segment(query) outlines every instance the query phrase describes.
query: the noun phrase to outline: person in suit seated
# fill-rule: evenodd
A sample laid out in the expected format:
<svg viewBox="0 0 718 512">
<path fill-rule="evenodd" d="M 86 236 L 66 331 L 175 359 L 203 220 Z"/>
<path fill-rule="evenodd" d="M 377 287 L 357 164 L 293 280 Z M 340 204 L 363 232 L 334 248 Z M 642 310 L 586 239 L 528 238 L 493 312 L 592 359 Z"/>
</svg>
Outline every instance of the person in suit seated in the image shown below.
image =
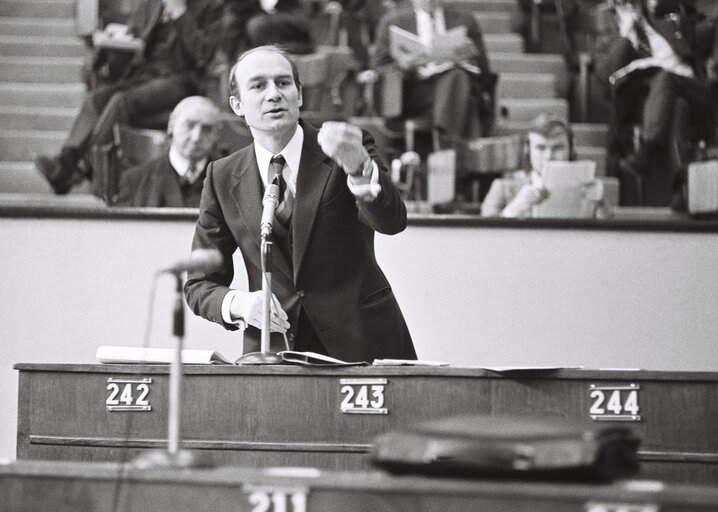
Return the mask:
<svg viewBox="0 0 718 512">
<path fill-rule="evenodd" d="M 383 16 L 376 31 L 376 44 L 370 67 L 379 72 L 385 67 L 398 66 L 404 74 L 402 97 L 402 119 L 430 114 L 433 126 L 439 130 L 440 138 L 449 145 L 456 141 L 481 135 L 480 107 L 490 103 L 489 92 L 482 84 L 491 77 L 489 61 L 480 28 L 474 17 L 444 4 L 443 0 L 411 0 L 411 7 L 399 9 Z M 450 30 L 462 26 L 466 28 L 465 44 L 456 53 L 457 59 L 424 62 L 425 58 L 417 53 L 402 54 L 391 50 L 391 29 L 392 25 L 418 35 L 421 42 L 426 44 Z"/>
<path fill-rule="evenodd" d="M 636 152 L 619 161 L 619 168 L 627 172 L 647 177 L 652 171 L 652 156 L 664 157 L 674 119 L 674 107 L 678 96 L 688 101 L 690 113 L 690 124 L 694 126 L 710 122 L 715 110 L 707 76 L 706 62 L 711 56 L 714 62 L 718 56 L 715 22 L 707 19 L 696 10 L 694 0 L 613 0 L 607 5 L 615 17 L 615 23 L 607 26 L 616 28 L 617 34 L 610 31 L 597 38 L 595 45 L 595 72 L 609 93 L 618 83 L 622 84 L 616 96 L 625 107 L 617 110 L 626 111 L 633 105 L 643 105 L 640 115 L 640 143 Z M 647 92 L 642 88 L 633 86 L 641 80 L 647 81 Z"/>
<path fill-rule="evenodd" d="M 406 208 L 370 136 L 354 125 L 341 122 L 325 122 L 319 130 L 299 118 L 303 94 L 296 67 L 290 61 L 287 53 L 275 46 L 263 46 L 245 52 L 232 67 L 230 78 L 230 106 L 248 124 L 254 143 L 208 166 L 192 248 L 217 249 L 223 255 L 223 266 L 216 271 L 190 273 L 184 289 L 187 302 L 193 312 L 232 331 L 245 324 L 244 353 L 259 351 L 262 320 L 262 268 L 260 254 L 260 226 L 263 215 L 264 188 L 272 184 L 279 188 L 271 235 L 273 240 L 272 275 L 271 352 L 285 350 L 284 332 L 290 349 L 312 351 L 348 361 L 371 361 L 376 358 L 417 358 L 409 331 L 389 283 L 377 263 L 374 251 L 374 233 L 395 234 L 404 230 L 407 222 Z M 229 288 L 234 275 L 233 254 L 239 247 L 248 275 L 249 291 Z"/>
<path fill-rule="evenodd" d="M 118 206 L 153 207 L 199 207 L 206 167 L 218 140 L 219 128 L 222 119 L 220 109 L 208 98 L 200 96 L 191 96 L 180 101 L 170 115 L 167 131 L 171 140 L 167 154 L 126 170 L 120 177 Z"/>
<path fill-rule="evenodd" d="M 247 20 L 246 29 L 248 45 L 254 47 L 270 44 L 280 44 L 291 54 L 308 54 L 313 52 L 315 48 L 309 19 L 300 0 L 255 0 L 256 6 L 254 15 Z"/>
<path fill-rule="evenodd" d="M 494 179 L 481 207 L 481 215 L 489 217 L 513 217 L 524 218 L 532 216 L 532 208 L 546 200 L 550 194 L 543 185 L 543 169 L 546 162 L 575 160 L 572 129 L 567 121 L 552 113 L 542 113 L 533 119 L 525 136 L 524 149 L 524 159 L 529 170 L 518 170 L 505 177 Z M 582 190 L 587 206 L 596 217 L 603 217 L 605 213 L 601 207 L 603 199 L 602 181 L 596 180 Z"/>
<path fill-rule="evenodd" d="M 96 87 L 88 92 L 59 154 L 54 156 L 38 155 L 35 159 L 35 166 L 48 181 L 56 194 L 65 194 L 76 184 L 92 177 L 91 149 L 94 145 L 100 147 L 112 141 L 114 123 L 132 124 L 146 117 L 170 111 L 182 98 L 195 94 L 203 88 L 208 68 L 214 56 L 218 41 L 217 32 L 222 23 L 222 6 L 219 0 L 168 0 L 148 0 L 140 5 L 130 26 L 130 33 L 142 42 L 142 49 L 134 54 L 119 80 Z"/>
</svg>

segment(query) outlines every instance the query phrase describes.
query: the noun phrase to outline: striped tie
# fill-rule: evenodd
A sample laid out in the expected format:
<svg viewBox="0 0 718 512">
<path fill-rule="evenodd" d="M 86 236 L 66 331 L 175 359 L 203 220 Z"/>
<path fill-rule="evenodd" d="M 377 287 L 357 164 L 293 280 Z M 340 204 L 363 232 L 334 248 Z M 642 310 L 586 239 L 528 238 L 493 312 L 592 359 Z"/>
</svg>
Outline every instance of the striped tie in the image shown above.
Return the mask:
<svg viewBox="0 0 718 512">
<path fill-rule="evenodd" d="M 270 183 L 274 182 L 278 185 L 280 201 L 275 211 L 275 217 L 284 227 L 288 227 L 291 219 L 293 209 L 294 197 L 282 175 L 282 171 L 285 164 L 285 158 L 280 154 L 273 157 L 270 161 Z"/>
</svg>

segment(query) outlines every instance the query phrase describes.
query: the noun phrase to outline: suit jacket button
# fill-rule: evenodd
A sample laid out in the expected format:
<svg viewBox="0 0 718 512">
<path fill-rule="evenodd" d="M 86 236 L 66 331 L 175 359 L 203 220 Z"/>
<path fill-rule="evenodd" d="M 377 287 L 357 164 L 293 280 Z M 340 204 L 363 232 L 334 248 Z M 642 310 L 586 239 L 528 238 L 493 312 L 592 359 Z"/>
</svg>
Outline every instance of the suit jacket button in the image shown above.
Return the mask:
<svg viewBox="0 0 718 512">
<path fill-rule="evenodd" d="M 303 290 L 299 290 L 297 293 L 297 297 L 300 299 L 303 299 L 305 295 L 304 291 Z"/>
</svg>

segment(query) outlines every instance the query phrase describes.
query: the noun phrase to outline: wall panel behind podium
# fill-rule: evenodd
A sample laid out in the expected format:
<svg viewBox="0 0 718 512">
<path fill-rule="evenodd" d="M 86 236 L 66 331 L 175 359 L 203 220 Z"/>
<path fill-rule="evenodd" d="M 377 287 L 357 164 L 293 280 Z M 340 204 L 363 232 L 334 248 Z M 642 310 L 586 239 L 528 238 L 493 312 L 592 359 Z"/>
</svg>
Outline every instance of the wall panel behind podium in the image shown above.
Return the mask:
<svg viewBox="0 0 718 512">
<path fill-rule="evenodd" d="M 516 365 L 626 367 L 672 370 L 718 370 L 718 324 L 712 320 L 718 298 L 718 236 L 714 234 L 617 231 L 432 227 L 410 225 L 406 232 L 393 237 L 377 237 L 378 258 L 394 288 L 422 358 L 442 360 L 461 365 Z M 0 268 L 2 323 L 0 334 L 0 393 L 4 398 L 3 421 L 0 427 L 0 458 L 14 458 L 17 388 L 17 376 L 11 365 L 17 362 L 94 362 L 95 347 L 104 344 L 142 345 L 153 272 L 188 254 L 194 223 L 188 220 L 157 220 L 5 218 L 0 222 Z M 238 336 L 189 314 L 187 347 L 216 349 L 232 359 L 239 355 L 241 344 Z M 151 345 L 172 347 L 170 323 L 174 282 L 165 276 L 158 281 Z M 241 271 L 236 279 L 246 281 Z"/>
</svg>

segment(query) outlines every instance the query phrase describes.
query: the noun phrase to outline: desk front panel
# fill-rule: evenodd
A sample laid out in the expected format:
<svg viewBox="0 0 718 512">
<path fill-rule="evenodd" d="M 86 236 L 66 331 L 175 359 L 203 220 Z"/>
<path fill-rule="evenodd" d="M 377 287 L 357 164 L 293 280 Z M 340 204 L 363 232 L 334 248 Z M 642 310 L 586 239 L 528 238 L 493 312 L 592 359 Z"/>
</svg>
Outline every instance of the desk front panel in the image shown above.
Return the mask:
<svg viewBox="0 0 718 512">
<path fill-rule="evenodd" d="M 273 511 L 298 512 L 370 512 L 385 511 L 408 512 L 461 512 L 477 510 L 487 512 L 714 512 L 718 497 L 718 488 L 711 486 L 691 486 L 653 482 L 624 481 L 611 484 L 595 484 L 430 478 L 415 476 L 396 477 L 382 472 L 317 472 L 304 475 L 283 475 L 251 468 L 233 467 L 176 470 L 159 468 L 140 470 L 117 464 L 46 461 L 19 461 L 13 464 L 0 466 L 0 512 L 34 512 L 39 510 L 96 512 L 111 510 L 122 512 L 230 511 L 243 512 Z"/>
<path fill-rule="evenodd" d="M 553 372 L 513 372 L 504 376 L 478 369 L 357 368 L 312 370 L 296 367 L 247 368 L 211 366 L 185 368 L 180 432 L 184 447 L 211 451 L 217 462 L 246 465 L 308 465 L 336 469 L 368 469 L 372 437 L 420 421 L 458 414 L 545 414 L 585 421 L 630 426 L 641 439 L 642 476 L 678 481 L 718 482 L 718 379 L 716 374 L 698 373 L 561 370 Z M 166 447 L 167 430 L 168 368 L 160 366 L 82 365 L 20 365 L 20 386 L 17 453 L 18 459 L 121 460 L 144 449 Z"/>
</svg>

